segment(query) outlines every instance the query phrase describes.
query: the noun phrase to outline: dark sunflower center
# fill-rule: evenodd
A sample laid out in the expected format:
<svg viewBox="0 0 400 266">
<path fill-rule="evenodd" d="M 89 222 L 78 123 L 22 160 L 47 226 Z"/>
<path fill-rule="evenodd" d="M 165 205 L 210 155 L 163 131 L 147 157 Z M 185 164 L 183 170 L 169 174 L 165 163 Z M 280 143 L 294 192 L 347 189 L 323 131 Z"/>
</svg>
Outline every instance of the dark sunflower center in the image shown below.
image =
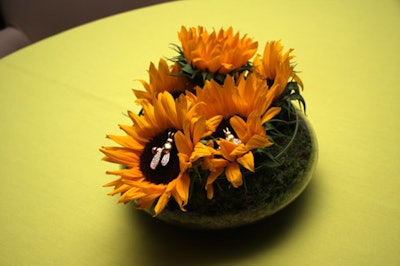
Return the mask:
<svg viewBox="0 0 400 266">
<path fill-rule="evenodd" d="M 179 163 L 178 152 L 174 143 L 174 139 L 173 135 L 175 132 L 175 130 L 167 130 L 155 136 L 148 142 L 143 151 L 140 158 L 140 168 L 146 179 L 148 181 L 155 184 L 167 184 L 177 177 L 178 177 L 180 170 Z"/>
<path fill-rule="evenodd" d="M 272 87 L 274 83 L 274 79 L 271 79 L 267 78 L 266 81 L 268 88 L 271 88 Z"/>
<path fill-rule="evenodd" d="M 175 91 L 171 92 L 171 94 L 175 100 L 176 99 L 179 98 L 180 95 L 184 93 L 185 92 L 179 91 Z"/>
<path fill-rule="evenodd" d="M 218 126 L 213 134 L 213 138 L 214 137 L 218 139 L 221 138 L 225 138 L 225 133 L 223 132 L 227 130 L 225 129 L 229 129 L 231 131 L 229 132 L 234 132 L 229 122 L 229 119 L 225 118 L 224 117 Z"/>
</svg>

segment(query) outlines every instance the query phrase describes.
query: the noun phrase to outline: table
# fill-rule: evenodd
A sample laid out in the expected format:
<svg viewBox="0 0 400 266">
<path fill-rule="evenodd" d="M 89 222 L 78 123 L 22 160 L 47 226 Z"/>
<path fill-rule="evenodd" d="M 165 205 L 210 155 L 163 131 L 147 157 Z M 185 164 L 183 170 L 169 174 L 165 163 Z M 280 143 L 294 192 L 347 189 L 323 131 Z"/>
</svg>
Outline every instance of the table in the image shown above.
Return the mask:
<svg viewBox="0 0 400 266">
<path fill-rule="evenodd" d="M 1 227 L 0 265 L 289 265 L 400 265 L 400 199 L 399 188 L 400 98 L 398 65 L 400 61 L 400 6 L 398 0 L 370 1 L 319 1 L 315 0 L 293 1 L 232 1 L 195 0 L 173 2 L 140 9 L 99 20 L 67 31 L 34 44 L 0 60 L 0 120 L 2 124 L 0 153 L 2 190 L 0 195 Z M 129 123 L 123 114 L 127 109 L 137 111 L 131 88 L 142 88 L 134 79 L 146 79 L 150 61 L 157 62 L 160 57 L 174 55 L 169 44 L 178 42 L 177 35 L 181 25 L 195 26 L 200 24 L 209 28 L 232 27 L 264 43 L 268 40 L 281 39 L 286 48 L 295 47 L 297 67 L 305 85 L 304 96 L 307 102 L 308 116 L 317 134 L 319 143 L 319 162 L 311 183 L 302 195 L 286 209 L 258 224 L 232 231 L 190 232 L 163 224 L 127 205 L 117 205 L 117 199 L 105 195 L 111 190 L 101 186 L 111 179 L 103 173 L 113 165 L 102 161 L 98 147 L 112 143 L 105 139 L 105 134 L 120 134 L 117 124 Z"/>
</svg>

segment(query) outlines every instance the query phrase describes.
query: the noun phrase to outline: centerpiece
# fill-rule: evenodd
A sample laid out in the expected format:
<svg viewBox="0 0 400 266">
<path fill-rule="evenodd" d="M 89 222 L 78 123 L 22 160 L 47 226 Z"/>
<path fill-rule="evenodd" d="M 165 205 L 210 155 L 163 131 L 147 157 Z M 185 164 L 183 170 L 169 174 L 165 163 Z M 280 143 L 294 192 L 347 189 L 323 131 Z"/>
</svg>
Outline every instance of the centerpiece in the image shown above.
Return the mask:
<svg viewBox="0 0 400 266">
<path fill-rule="evenodd" d="M 280 41 L 267 42 L 262 53 L 257 55 L 258 43 L 246 35 L 242 36 L 231 28 L 208 32 L 203 26 L 187 28 L 182 26 L 178 34 L 181 45 L 173 45 L 176 56 L 167 60 L 161 58 L 158 64 L 150 63 L 148 81 L 141 80 L 144 90 L 132 90 L 141 109 L 139 113 L 127 112 L 133 124 L 119 126 L 126 133 L 122 136 L 110 135 L 106 136 L 119 145 L 100 148 L 105 155 L 104 160 L 121 166 L 106 173 L 118 177 L 104 186 L 114 188 L 110 195 L 119 195 L 119 202 L 131 203 L 138 209 L 142 209 L 159 219 L 172 224 L 193 228 L 214 229 L 236 227 L 256 222 L 284 208 L 302 192 L 309 182 L 317 161 L 316 137 L 305 115 L 306 105 L 302 95 L 303 83 L 294 68 L 292 50 L 285 51 Z"/>
</svg>

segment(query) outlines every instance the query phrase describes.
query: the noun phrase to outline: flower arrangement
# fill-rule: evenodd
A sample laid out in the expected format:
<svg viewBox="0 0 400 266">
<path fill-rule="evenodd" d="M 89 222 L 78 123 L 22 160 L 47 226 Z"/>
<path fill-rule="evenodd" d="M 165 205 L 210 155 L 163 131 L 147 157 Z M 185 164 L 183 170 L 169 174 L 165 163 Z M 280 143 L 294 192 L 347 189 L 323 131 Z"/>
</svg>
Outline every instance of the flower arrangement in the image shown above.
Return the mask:
<svg viewBox="0 0 400 266">
<path fill-rule="evenodd" d="M 307 131 L 302 130 L 308 139 L 296 139 L 295 135 L 300 131 L 299 121 L 305 120 L 300 113 L 305 111 L 305 102 L 301 94 L 302 82 L 294 69 L 292 49 L 285 51 L 280 41 L 267 42 L 262 54 L 257 54 L 258 43 L 246 35 L 242 36 L 231 28 L 208 32 L 203 26 L 187 28 L 183 26 L 178 34 L 181 45 L 174 45 L 177 56 L 166 60 L 161 58 L 157 66 L 151 62 L 148 72 L 150 81 L 141 80 L 144 90 L 133 90 L 141 110 L 138 114 L 129 111 L 128 115 L 132 121 L 132 125 L 119 125 L 126 134 L 122 136 L 108 135 L 118 146 L 100 148 L 105 160 L 123 166 L 106 173 L 119 177 L 105 186 L 114 188 L 110 195 L 119 195 L 119 202 L 127 203 L 133 202 L 138 209 L 145 209 L 160 218 L 168 209 L 182 218 L 190 212 L 198 212 L 197 219 L 205 212 L 212 215 L 219 212 L 233 213 L 240 209 L 248 209 L 249 204 L 257 205 L 259 201 L 277 201 L 274 195 L 283 189 L 282 184 L 288 183 L 292 188 L 297 181 L 293 172 L 283 179 L 281 172 L 293 171 L 298 173 L 299 169 L 289 170 L 290 166 L 296 164 L 304 168 L 308 167 L 313 144 Z M 297 145 L 292 153 L 300 149 L 299 155 L 288 162 L 287 149 L 293 142 Z M 259 197 L 267 188 L 270 195 Z M 298 108 L 292 101 L 298 101 Z M 272 185 L 275 192 L 271 192 Z"/>
</svg>

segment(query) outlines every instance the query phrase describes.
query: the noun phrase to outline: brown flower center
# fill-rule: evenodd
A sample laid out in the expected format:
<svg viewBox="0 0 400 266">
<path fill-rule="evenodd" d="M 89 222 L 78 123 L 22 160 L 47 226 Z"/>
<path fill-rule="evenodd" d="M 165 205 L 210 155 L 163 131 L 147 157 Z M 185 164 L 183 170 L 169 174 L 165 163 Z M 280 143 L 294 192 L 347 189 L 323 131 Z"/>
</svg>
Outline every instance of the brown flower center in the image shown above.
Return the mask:
<svg viewBox="0 0 400 266">
<path fill-rule="evenodd" d="M 271 88 L 272 87 L 274 83 L 274 79 L 271 79 L 267 78 L 266 81 L 268 88 Z"/>
<path fill-rule="evenodd" d="M 146 145 L 141 155 L 140 160 L 140 168 L 146 179 L 148 181 L 155 184 L 167 184 L 177 177 L 178 177 L 180 170 L 179 163 L 178 152 L 174 143 L 173 135 L 175 132 L 175 130 L 167 130 L 153 137 Z"/>
</svg>

